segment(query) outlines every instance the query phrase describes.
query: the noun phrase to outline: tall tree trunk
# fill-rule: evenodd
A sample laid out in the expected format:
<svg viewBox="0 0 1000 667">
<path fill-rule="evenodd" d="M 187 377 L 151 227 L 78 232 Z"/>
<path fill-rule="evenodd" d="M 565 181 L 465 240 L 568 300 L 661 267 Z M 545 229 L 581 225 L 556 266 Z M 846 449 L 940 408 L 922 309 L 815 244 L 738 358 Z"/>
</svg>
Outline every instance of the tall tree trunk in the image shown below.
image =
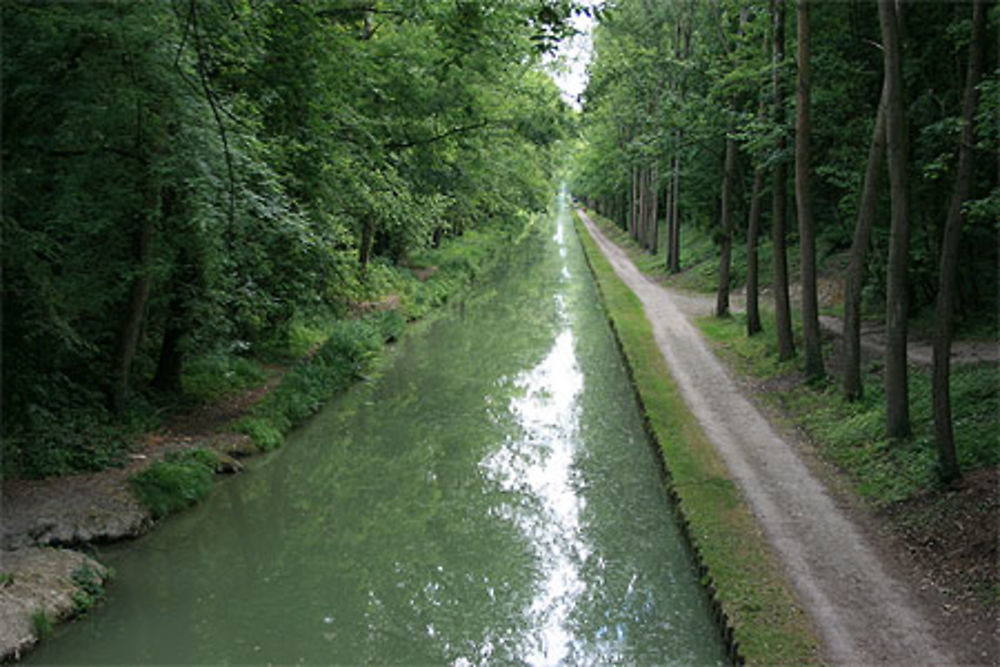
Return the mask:
<svg viewBox="0 0 1000 667">
<path fill-rule="evenodd" d="M 670 216 L 671 234 L 669 254 L 669 273 L 677 273 L 681 271 L 680 252 L 680 231 L 679 208 L 680 174 L 680 161 L 679 156 L 675 155 L 673 159 L 672 190 L 672 196 Z"/>
<path fill-rule="evenodd" d="M 188 311 L 191 291 L 198 288 L 200 270 L 186 244 L 180 247 L 170 279 L 169 289 L 171 293 L 167 308 L 163 337 L 151 386 L 161 391 L 177 391 L 181 386 L 182 357 L 180 343 L 189 326 Z M 162 219 L 166 221 L 176 214 L 176 193 L 173 188 L 164 188 L 162 195 Z"/>
<path fill-rule="evenodd" d="M 759 295 L 758 240 L 760 232 L 761 204 L 765 173 L 761 167 L 756 167 L 752 188 L 747 233 L 747 270 L 746 293 L 747 335 L 751 337 L 762 330 L 759 311 Z"/>
<path fill-rule="evenodd" d="M 723 317 L 729 315 L 730 301 L 730 292 L 729 288 L 732 238 L 732 194 L 737 147 L 735 139 L 727 132 L 721 200 L 720 242 L 720 263 L 718 278 L 717 298 L 715 311 L 716 317 Z"/>
<path fill-rule="evenodd" d="M 792 333 L 789 297 L 786 242 L 787 178 L 787 167 L 783 159 L 775 164 L 772 207 L 773 285 L 779 360 L 789 360 L 795 353 Z M 779 129 L 777 151 L 783 154 L 788 146 L 784 131 L 785 116 L 783 88 L 781 78 L 781 70 L 784 58 L 785 26 L 785 0 L 772 0 L 772 12 L 774 21 L 772 84 L 774 100 L 774 120 Z"/>
<path fill-rule="evenodd" d="M 668 166 L 667 180 L 664 197 L 665 197 L 664 206 L 666 241 L 664 248 L 665 256 L 665 266 L 669 270 L 672 265 L 672 256 L 674 244 L 674 231 L 672 211 L 673 211 L 673 177 L 672 158 L 671 162 Z"/>
<path fill-rule="evenodd" d="M 886 143 L 885 121 L 886 89 L 884 83 L 877 111 L 864 177 L 857 221 L 850 250 L 844 288 L 844 316 L 843 347 L 844 367 L 842 379 L 843 396 L 849 400 L 859 400 L 863 394 L 863 384 L 861 378 L 861 347 L 860 342 L 861 300 L 872 227 L 874 222 L 878 198 L 878 184 L 883 167 Z"/>
<path fill-rule="evenodd" d="M 640 205 L 639 199 L 638 167 L 633 166 L 631 170 L 631 189 L 632 195 L 630 225 L 630 235 L 634 240 L 638 240 L 639 211 Z"/>
<path fill-rule="evenodd" d="M 816 381 L 824 377 L 825 373 L 819 324 L 815 246 L 815 224 L 813 216 L 810 183 L 810 136 L 811 132 L 810 109 L 810 50 L 809 10 L 810 0 L 798 0 L 797 13 L 797 70 L 798 74 L 796 118 L 795 169 L 795 186 L 800 249 L 801 289 L 802 293 L 801 300 L 805 357 L 805 372 L 808 380 Z"/>
<path fill-rule="evenodd" d="M 659 241 L 658 209 L 659 199 L 659 165 L 656 162 L 651 168 L 650 178 L 651 200 L 651 209 L 650 213 L 651 225 L 650 250 L 651 254 L 655 256 L 658 251 Z"/>
<path fill-rule="evenodd" d="M 374 224 L 368 216 L 363 221 L 361 242 L 359 248 L 359 263 L 362 268 L 367 268 L 369 262 L 374 240 Z"/>
<path fill-rule="evenodd" d="M 134 248 L 135 274 L 133 278 L 128 301 L 118 338 L 115 366 L 114 383 L 111 396 L 111 410 L 118 415 L 123 413 L 130 386 L 130 375 L 145 314 L 149 294 L 152 245 L 159 199 L 155 188 L 148 186 L 144 195 L 142 218 L 135 233 Z"/>
<path fill-rule="evenodd" d="M 887 92 L 886 115 L 887 154 L 892 208 L 887 274 L 886 321 L 886 356 L 885 379 L 887 435 L 892 438 L 903 438 L 910 435 L 907 375 L 907 272 L 910 230 L 907 175 L 908 153 L 901 74 L 901 48 L 894 0 L 879 0 L 879 14 L 883 40 L 883 58 Z"/>
<path fill-rule="evenodd" d="M 648 248 L 648 218 L 649 200 L 648 177 L 648 167 L 642 166 L 638 170 L 639 178 L 639 212 L 638 241 L 641 248 Z"/>
<path fill-rule="evenodd" d="M 946 482 L 961 477 L 956 454 L 950 403 L 950 350 L 953 331 L 955 284 L 958 265 L 959 244 L 963 222 L 962 206 L 970 197 L 972 186 L 973 148 L 975 137 L 975 115 L 978 98 L 977 88 L 981 74 L 985 41 L 985 9 L 983 0 L 975 0 L 973 8 L 972 40 L 969 47 L 969 59 L 963 99 L 962 116 L 963 124 L 960 143 L 958 164 L 941 247 L 939 285 L 936 306 L 936 323 L 933 350 L 932 400 L 940 474 Z"/>
</svg>

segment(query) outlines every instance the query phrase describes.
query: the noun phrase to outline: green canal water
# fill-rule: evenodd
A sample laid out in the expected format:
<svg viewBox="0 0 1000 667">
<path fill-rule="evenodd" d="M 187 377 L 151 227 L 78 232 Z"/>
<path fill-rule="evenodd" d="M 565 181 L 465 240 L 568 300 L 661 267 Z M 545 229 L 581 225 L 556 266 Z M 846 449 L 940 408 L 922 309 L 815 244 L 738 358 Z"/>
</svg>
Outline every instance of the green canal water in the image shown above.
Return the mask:
<svg viewBox="0 0 1000 667">
<path fill-rule="evenodd" d="M 573 228 L 565 196 L 543 231 L 523 241 L 517 252 L 458 306 L 407 334 L 375 377 L 342 395 L 291 437 L 286 447 L 240 476 L 223 482 L 202 506 L 172 518 L 147 537 L 102 555 L 118 571 L 108 604 L 62 629 L 27 659 L 34 663 L 120 664 L 239 663 L 603 664 L 608 663 L 725 664 L 725 656 L 687 549 L 680 535 L 624 369 Z"/>
</svg>

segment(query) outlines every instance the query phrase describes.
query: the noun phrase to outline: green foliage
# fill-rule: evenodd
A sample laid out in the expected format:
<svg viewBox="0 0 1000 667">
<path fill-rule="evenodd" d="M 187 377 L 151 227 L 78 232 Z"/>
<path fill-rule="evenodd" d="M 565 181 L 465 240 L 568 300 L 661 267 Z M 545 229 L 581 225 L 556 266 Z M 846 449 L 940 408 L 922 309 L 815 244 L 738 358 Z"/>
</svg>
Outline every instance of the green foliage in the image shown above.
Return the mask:
<svg viewBox="0 0 1000 667">
<path fill-rule="evenodd" d="M 767 4 L 737 1 L 656 3 L 622 0 L 601 13 L 582 118 L 583 138 L 574 153 L 571 190 L 623 229 L 629 228 L 633 168 L 650 164 L 658 168 L 661 202 L 677 158 L 680 165 L 681 254 L 686 271 L 674 284 L 701 290 L 715 289 L 724 141 L 730 135 L 739 142 L 735 189 L 736 237 L 734 241 L 732 287 L 745 281 L 743 250 L 752 179 L 758 166 L 768 172 L 762 199 L 762 242 L 769 237 L 772 168 L 781 161 L 790 165 L 795 139 L 791 123 L 795 102 L 794 19 L 786 27 L 784 83 L 787 122 L 779 126 L 770 115 L 771 17 Z M 811 12 L 811 187 L 819 257 L 845 251 L 851 244 L 882 79 L 879 25 L 875 3 L 817 3 Z M 913 138 L 909 169 L 914 213 L 909 254 L 910 316 L 932 311 L 936 295 L 940 242 L 955 171 L 971 11 L 970 3 L 918 3 L 908 15 L 903 57 L 908 122 Z M 977 159 L 961 244 L 957 294 L 957 320 L 995 318 L 998 302 L 997 281 L 1000 196 L 993 159 Z M 865 302 L 876 311 L 884 298 L 888 244 L 888 189 L 883 176 L 867 268 Z M 1000 90 L 995 77 L 996 40 L 987 44 L 977 117 L 977 143 L 984 158 L 997 146 Z M 771 271 L 768 243 L 763 243 L 759 265 L 762 272 Z M 794 258 L 797 241 L 793 228 L 789 235 L 790 260 Z M 995 33 L 999 15 L 993 10 L 989 29 Z M 776 145 L 782 134 L 789 140 L 783 152 Z M 794 204 L 789 194 L 789 213 L 794 217 Z M 761 286 L 771 279 L 762 274 Z"/>
<path fill-rule="evenodd" d="M 101 574 L 86 564 L 71 573 L 71 579 L 78 588 L 72 595 L 77 613 L 84 613 L 105 598 L 106 594 Z"/>
<path fill-rule="evenodd" d="M 181 379 L 182 388 L 185 395 L 199 402 L 204 402 L 214 400 L 259 383 L 265 379 L 266 374 L 260 365 L 249 359 L 228 354 L 212 353 L 192 358 L 185 367 Z"/>
<path fill-rule="evenodd" d="M 909 376 L 913 436 L 905 441 L 892 441 L 885 437 L 885 404 L 880 367 L 876 365 L 866 373 L 864 400 L 853 402 L 845 401 L 835 385 L 808 387 L 797 383 L 768 393 L 768 397 L 782 406 L 819 446 L 822 453 L 850 475 L 860 495 L 880 506 L 915 497 L 938 483 L 937 454 L 934 441 L 929 370 L 911 369 Z M 1000 368 L 995 363 L 953 367 L 950 386 L 957 451 L 961 468 L 967 471 L 1000 463 L 1000 453 L 996 446 L 997 413 L 1000 408 Z M 796 370 L 793 362 L 779 364 L 773 340 L 766 336 L 745 337 L 745 315 L 737 314 L 728 319 L 704 318 L 697 323 L 727 359 L 741 370 L 762 381 L 775 380 Z M 774 324 L 766 310 L 763 314 L 765 331 Z"/>
<path fill-rule="evenodd" d="M 6 587 L 14 582 L 14 577 L 13 573 L 7 572 L 0 572 L 0 587 Z"/>
<path fill-rule="evenodd" d="M 256 446 L 265 451 L 276 449 L 282 445 L 284 440 L 282 431 L 276 427 L 265 417 L 246 416 L 236 420 L 228 427 L 234 432 L 248 435 Z"/>
<path fill-rule="evenodd" d="M 153 421 L 136 414 L 130 423 L 115 423 L 103 412 L 77 407 L 61 410 L 62 406 L 55 405 L 44 408 L 36 405 L 37 425 L 32 429 L 11 425 L 1 443 L 2 478 L 41 478 L 84 471 L 94 471 L 122 465 L 130 448 L 130 439 L 138 430 L 149 427 Z M 49 415 L 52 419 L 42 422 L 42 415 Z"/>
<path fill-rule="evenodd" d="M 212 487 L 214 475 L 218 462 L 217 456 L 211 450 L 195 449 L 169 454 L 164 461 L 156 462 L 146 469 L 130 478 L 132 490 L 143 505 L 149 509 L 155 518 L 161 518 L 196 503 L 208 494 Z"/>
<path fill-rule="evenodd" d="M 53 635 L 53 626 L 51 621 L 44 610 L 39 610 L 31 614 L 31 620 L 38 640 L 41 641 L 48 639 Z"/>
<path fill-rule="evenodd" d="M 386 11 L 334 4 L 198 0 L 176 3 L 140 0 L 128 3 L 4 3 L 2 51 L 3 169 L 3 431 L 5 476 L 57 474 L 109 464 L 122 448 L 108 443 L 109 454 L 89 452 L 95 431 L 127 423 L 149 403 L 176 402 L 179 389 L 195 400 L 212 400 L 260 379 L 249 359 L 297 359 L 327 337 L 331 320 L 349 315 L 360 304 L 401 293 L 406 317 L 415 317 L 454 290 L 451 284 L 418 289 L 402 267 L 454 237 L 508 225 L 547 204 L 557 146 L 572 122 L 554 84 L 542 71 L 540 57 L 567 30 L 576 4 L 567 0 L 516 0 L 500 3 L 429 0 Z"/>
</svg>

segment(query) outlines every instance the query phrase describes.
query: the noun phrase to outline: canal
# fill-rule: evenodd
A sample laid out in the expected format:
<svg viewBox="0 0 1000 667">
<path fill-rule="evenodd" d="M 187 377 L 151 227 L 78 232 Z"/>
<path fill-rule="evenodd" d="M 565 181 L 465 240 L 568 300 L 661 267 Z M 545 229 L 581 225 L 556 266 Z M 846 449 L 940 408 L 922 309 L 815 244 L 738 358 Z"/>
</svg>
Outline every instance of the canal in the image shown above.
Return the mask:
<svg viewBox="0 0 1000 667">
<path fill-rule="evenodd" d="M 224 481 L 200 507 L 172 518 L 146 537 L 102 554 L 118 573 L 105 606 L 59 630 L 26 660 L 38 664 L 256 663 L 589 664 L 602 663 L 725 664 L 725 655 L 687 548 L 678 529 L 625 370 L 583 256 L 563 194 L 552 217 L 459 305 L 408 332 L 371 380 L 353 387 L 290 437 L 286 446 L 238 477 Z"/>
</svg>

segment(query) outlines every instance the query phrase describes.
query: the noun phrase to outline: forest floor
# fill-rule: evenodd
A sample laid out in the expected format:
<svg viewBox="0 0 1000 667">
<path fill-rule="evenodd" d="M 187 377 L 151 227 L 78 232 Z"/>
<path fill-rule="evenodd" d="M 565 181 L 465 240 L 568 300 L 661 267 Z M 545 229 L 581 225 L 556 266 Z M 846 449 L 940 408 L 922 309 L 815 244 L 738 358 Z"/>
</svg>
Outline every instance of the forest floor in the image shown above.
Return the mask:
<svg viewBox="0 0 1000 667">
<path fill-rule="evenodd" d="M 996 609 L 967 593 L 968 582 L 995 567 L 996 524 L 983 520 L 983 506 L 994 519 L 997 512 L 996 469 L 982 469 L 967 476 L 962 488 L 901 502 L 881 512 L 863 505 L 842 474 L 823 460 L 813 442 L 759 398 L 774 388 L 731 374 L 710 349 L 692 320 L 713 313 L 714 296 L 677 291 L 642 275 L 625 252 L 584 216 L 584 223 L 617 273 L 642 301 L 659 346 L 692 412 L 722 455 L 811 616 L 824 644 L 823 660 L 844 664 L 996 664 L 999 657 Z M 967 350 L 958 345 L 961 361 L 979 361 L 982 352 L 976 344 Z M 878 352 L 877 332 L 867 332 L 868 350 Z M 964 549 L 961 542 L 973 543 L 981 548 Z"/>
</svg>

